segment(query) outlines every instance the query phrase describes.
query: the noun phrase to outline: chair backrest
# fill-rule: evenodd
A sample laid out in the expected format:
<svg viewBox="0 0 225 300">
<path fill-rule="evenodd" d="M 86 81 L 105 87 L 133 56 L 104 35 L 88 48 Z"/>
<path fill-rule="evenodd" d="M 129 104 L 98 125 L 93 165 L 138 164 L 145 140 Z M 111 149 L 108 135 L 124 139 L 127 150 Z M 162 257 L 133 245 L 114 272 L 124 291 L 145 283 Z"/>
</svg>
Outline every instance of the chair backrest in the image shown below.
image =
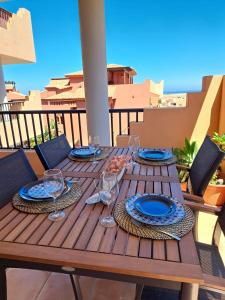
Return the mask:
<svg viewBox="0 0 225 300">
<path fill-rule="evenodd" d="M 46 170 L 51 169 L 57 166 L 61 161 L 67 157 L 71 150 L 71 148 L 67 140 L 65 135 L 63 134 L 58 137 L 35 146 L 34 148 L 43 165 Z"/>
<path fill-rule="evenodd" d="M 217 169 L 219 167 L 220 163 L 224 157 L 225 153 L 211 140 L 209 136 L 206 136 L 206 137 L 195 158 L 191 167 L 190 174 L 190 178 L 192 189 L 192 193 L 196 195 L 202 196 L 213 175 Z"/>
<path fill-rule="evenodd" d="M 28 183 L 37 180 L 37 178 L 23 150 L 21 149 L 16 152 L 12 154 L 0 159 L 0 207 L 4 206 L 8 202 L 12 199 L 13 195 L 19 190 L 19 188 Z"/>
</svg>

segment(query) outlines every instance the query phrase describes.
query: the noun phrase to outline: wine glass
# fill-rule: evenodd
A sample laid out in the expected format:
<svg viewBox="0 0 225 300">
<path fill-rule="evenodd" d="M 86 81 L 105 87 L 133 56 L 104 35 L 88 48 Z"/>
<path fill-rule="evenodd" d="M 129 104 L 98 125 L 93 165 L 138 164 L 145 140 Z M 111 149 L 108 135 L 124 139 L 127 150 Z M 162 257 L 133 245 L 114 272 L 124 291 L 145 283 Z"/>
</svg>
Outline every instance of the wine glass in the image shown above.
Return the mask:
<svg viewBox="0 0 225 300">
<path fill-rule="evenodd" d="M 140 140 L 139 136 L 135 135 L 131 135 L 129 139 L 128 146 L 129 149 L 131 153 L 132 157 L 138 152 L 140 145 Z M 137 164 L 137 163 L 132 160 L 132 166 L 138 165 Z"/>
<path fill-rule="evenodd" d="M 64 189 L 64 182 L 61 170 L 57 169 L 51 169 L 44 172 L 44 179 L 43 177 L 44 188 L 46 192 L 49 196 L 53 198 L 55 207 L 55 211 L 49 214 L 48 219 L 52 221 L 56 221 L 60 220 L 65 217 L 65 213 L 62 211 L 58 211 L 56 202 L 57 198 L 61 195 Z"/>
<path fill-rule="evenodd" d="M 101 173 L 100 178 L 96 178 L 93 180 L 95 188 L 97 192 L 98 196 L 98 201 L 100 201 L 102 197 L 102 194 L 104 194 L 103 183 L 102 175 Z"/>
<path fill-rule="evenodd" d="M 99 140 L 99 136 L 89 136 L 89 147 L 91 147 L 94 151 L 94 159 L 92 163 L 95 164 L 99 163 L 98 162 L 96 159 L 96 155 L 98 150 L 99 150 L 100 143 Z"/>
<path fill-rule="evenodd" d="M 104 172 L 103 175 L 102 182 L 104 193 L 102 192 L 100 196 L 103 203 L 107 205 L 108 207 L 108 215 L 100 218 L 100 224 L 105 227 L 112 227 L 116 225 L 116 223 L 114 217 L 112 216 L 112 212 L 110 209 L 110 205 L 114 203 L 119 193 L 119 187 L 116 174 L 108 173 Z"/>
</svg>

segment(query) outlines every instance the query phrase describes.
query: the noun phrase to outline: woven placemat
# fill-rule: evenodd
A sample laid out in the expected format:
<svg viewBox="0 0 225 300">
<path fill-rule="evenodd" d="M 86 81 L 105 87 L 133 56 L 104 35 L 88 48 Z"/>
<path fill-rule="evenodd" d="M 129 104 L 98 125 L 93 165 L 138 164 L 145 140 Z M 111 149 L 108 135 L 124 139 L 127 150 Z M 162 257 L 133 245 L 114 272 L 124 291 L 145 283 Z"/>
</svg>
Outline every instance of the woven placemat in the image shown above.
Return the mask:
<svg viewBox="0 0 225 300">
<path fill-rule="evenodd" d="M 24 201 L 17 193 L 13 198 L 12 204 L 16 209 L 21 211 L 23 212 L 35 214 L 45 213 L 49 213 L 55 210 L 56 207 L 53 201 L 48 201 L 32 202 Z M 57 205 L 57 209 L 61 210 L 71 205 L 79 200 L 82 194 L 82 191 L 79 185 L 75 183 L 74 184 L 70 191 L 65 195 L 59 198 L 56 205 Z"/>
<path fill-rule="evenodd" d="M 195 219 L 194 215 L 192 211 L 189 207 L 185 206 L 185 217 L 179 222 L 175 224 L 166 226 L 156 226 L 142 225 L 138 226 L 133 223 L 131 217 L 127 213 L 125 207 L 125 200 L 117 204 L 114 211 L 114 216 L 116 221 L 122 229 L 136 236 L 144 238 L 157 239 L 161 240 L 172 239 L 172 237 L 160 232 L 154 230 L 160 229 L 168 231 L 169 233 L 173 233 L 180 237 L 181 237 L 188 233 L 192 229 L 194 225 Z"/>
<path fill-rule="evenodd" d="M 160 166 L 174 164 L 178 161 L 177 160 L 176 156 L 173 155 L 170 159 L 165 160 L 157 161 L 146 160 L 139 157 L 138 154 L 134 154 L 132 158 L 133 158 L 133 160 L 141 164 L 149 165 L 154 166 Z"/>
<path fill-rule="evenodd" d="M 108 157 L 110 153 L 111 148 L 109 147 L 101 147 L 101 151 L 102 150 L 100 154 L 94 159 L 94 157 L 88 158 L 81 158 L 75 157 L 69 154 L 68 157 L 70 159 L 74 161 L 81 162 L 93 162 L 95 160 L 102 160 Z"/>
</svg>

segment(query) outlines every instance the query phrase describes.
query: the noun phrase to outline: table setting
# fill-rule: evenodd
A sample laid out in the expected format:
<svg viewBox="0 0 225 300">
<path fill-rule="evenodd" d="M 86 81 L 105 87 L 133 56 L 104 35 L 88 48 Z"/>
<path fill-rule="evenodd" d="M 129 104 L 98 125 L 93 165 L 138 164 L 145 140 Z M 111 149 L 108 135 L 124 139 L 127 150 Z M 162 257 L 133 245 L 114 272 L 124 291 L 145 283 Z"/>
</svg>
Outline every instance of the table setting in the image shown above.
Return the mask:
<svg viewBox="0 0 225 300">
<path fill-rule="evenodd" d="M 110 147 L 104 147 L 100 146 L 99 140 L 99 136 L 92 136 L 94 137 L 89 137 L 89 142 L 88 146 L 78 146 L 71 150 L 71 151 L 68 156 L 69 159 L 72 160 L 79 162 L 92 162 L 93 164 L 97 164 L 99 160 L 102 160 L 108 157 L 110 153 Z"/>
<path fill-rule="evenodd" d="M 168 165 L 176 163 L 177 160 L 175 155 L 171 152 L 165 149 L 166 150 L 160 149 L 155 149 L 147 148 L 141 149 L 140 146 L 140 140 L 139 136 L 135 135 L 130 135 L 128 142 L 128 147 L 131 154 L 132 160 L 132 166 L 136 166 L 138 164 L 143 164 L 153 166 L 159 166 Z"/>
<path fill-rule="evenodd" d="M 145 238 L 158 239 L 172 239 L 179 240 L 193 228 L 195 220 L 194 215 L 190 208 L 182 204 L 181 202 L 174 198 L 166 195 L 154 194 L 137 194 L 116 204 L 114 211 L 114 218 L 121 228 L 134 235 Z"/>
<path fill-rule="evenodd" d="M 61 170 L 58 169 L 46 170 L 42 179 L 32 182 L 20 188 L 17 194 L 15 194 L 12 201 L 12 205 L 18 210 L 28 213 L 50 213 L 49 218 L 52 221 L 59 220 L 65 217 L 65 212 L 64 214 L 63 209 L 69 206 L 78 201 L 82 194 L 81 189 L 77 181 L 64 179 L 62 175 Z"/>
<path fill-rule="evenodd" d="M 171 152 L 167 150 L 163 150 L 146 148 L 146 149 L 135 151 L 137 152 L 133 153 L 133 160 L 137 163 L 154 166 L 159 166 L 168 165 L 176 163 L 177 159 L 176 158 Z"/>
<path fill-rule="evenodd" d="M 136 194 L 124 200 L 117 202 L 117 197 L 119 194 L 119 186 L 116 174 L 104 172 L 103 173 L 100 179 L 94 179 L 95 185 L 98 192 L 85 200 L 86 204 L 92 204 L 101 203 L 108 206 L 108 216 L 99 219 L 100 223 L 105 227 L 112 227 L 117 224 L 124 230 L 134 235 L 145 238 L 156 239 L 172 239 L 179 240 L 193 228 L 195 220 L 194 214 L 191 209 L 175 198 L 166 195 L 149 193 L 151 194 Z M 113 203 L 115 207 L 112 209 Z"/>
<path fill-rule="evenodd" d="M 117 224 L 126 231 L 137 236 L 154 239 L 173 239 L 178 240 L 192 229 L 195 220 L 191 209 L 185 206 L 182 202 L 175 198 L 167 195 L 152 193 L 140 194 L 138 193 L 117 203 L 117 197 L 119 193 L 119 182 L 122 178 L 126 169 L 130 167 L 130 156 L 126 155 L 114 156 L 109 162 L 107 167 L 102 173 L 99 178 L 94 179 L 94 183 L 97 191 L 98 192 L 91 196 L 84 202 L 87 204 L 95 204 L 99 202 L 108 206 L 108 214 L 109 215 L 98 221 L 105 227 L 112 227 Z M 164 158 L 164 152 L 152 152 L 156 158 L 163 156 Z M 166 157 L 170 157 L 170 153 L 166 152 Z M 115 204 L 113 208 L 111 207 Z"/>
</svg>

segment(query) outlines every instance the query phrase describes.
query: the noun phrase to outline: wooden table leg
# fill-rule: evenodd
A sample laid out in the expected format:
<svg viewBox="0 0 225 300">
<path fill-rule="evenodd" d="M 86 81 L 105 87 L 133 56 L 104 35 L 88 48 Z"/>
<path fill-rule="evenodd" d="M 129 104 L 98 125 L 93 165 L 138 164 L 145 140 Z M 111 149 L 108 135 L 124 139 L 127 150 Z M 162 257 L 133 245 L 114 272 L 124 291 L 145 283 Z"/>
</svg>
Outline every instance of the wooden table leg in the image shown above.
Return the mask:
<svg viewBox="0 0 225 300">
<path fill-rule="evenodd" d="M 144 286 L 143 284 L 136 284 L 136 289 L 135 300 L 141 300 L 142 293 Z"/>
<path fill-rule="evenodd" d="M 6 273 L 6 268 L 2 266 L 0 268 L 0 299 L 3 300 L 7 300 L 7 288 Z"/>
<path fill-rule="evenodd" d="M 181 296 L 181 300 L 198 300 L 199 286 L 200 285 L 196 284 L 183 283 L 182 285 Z"/>
</svg>

